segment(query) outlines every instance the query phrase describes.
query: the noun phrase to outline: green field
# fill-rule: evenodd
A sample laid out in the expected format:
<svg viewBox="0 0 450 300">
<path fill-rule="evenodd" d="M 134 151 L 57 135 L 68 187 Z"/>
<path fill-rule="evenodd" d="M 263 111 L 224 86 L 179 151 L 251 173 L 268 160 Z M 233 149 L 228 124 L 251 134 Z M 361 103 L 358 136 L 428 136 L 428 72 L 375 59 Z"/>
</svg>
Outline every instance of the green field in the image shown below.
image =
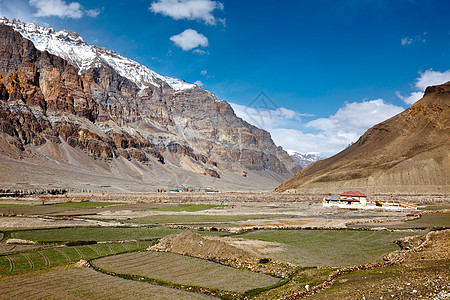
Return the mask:
<svg viewBox="0 0 450 300">
<path fill-rule="evenodd" d="M 202 204 L 198 205 L 181 205 L 156 208 L 152 210 L 163 211 L 172 211 L 177 212 L 181 211 L 188 212 L 195 212 L 220 207 L 226 207 L 223 205 L 212 205 Z"/>
<path fill-rule="evenodd" d="M 432 214 L 425 214 L 421 216 L 421 218 L 413 220 L 402 222 L 393 222 L 378 224 L 356 224 L 351 227 L 358 228 L 364 228 L 383 227 L 391 229 L 410 229 L 433 228 L 450 228 L 450 213 L 434 213 Z"/>
<path fill-rule="evenodd" d="M 9 254 L 26 251 L 37 250 L 41 249 L 54 247 L 54 245 L 50 244 L 42 244 L 30 245 L 10 244 L 0 243 L 0 255 Z"/>
<path fill-rule="evenodd" d="M 81 258 L 87 260 L 103 256 L 131 251 L 140 249 L 144 249 L 154 242 L 150 242 L 142 241 L 141 242 L 98 244 L 72 247 L 57 247 L 35 251 L 23 252 L 15 254 L 0 256 L 0 275 L 6 275 L 24 272 L 79 261 Z"/>
<path fill-rule="evenodd" d="M 93 265 L 107 271 L 123 274 L 136 275 L 182 285 L 199 286 L 216 289 L 239 292 L 244 292 L 252 289 L 269 286 L 277 283 L 279 279 L 264 274 L 241 270 L 225 266 L 206 260 L 169 253 L 145 251 L 147 252 L 137 252 L 101 258 L 92 261 Z"/>
<path fill-rule="evenodd" d="M 268 230 L 266 231 L 255 231 L 235 236 L 250 239 L 256 239 L 273 242 L 281 243 L 285 245 L 285 250 L 281 252 L 277 252 L 270 254 L 273 258 L 297 264 L 301 266 L 336 266 L 357 265 L 381 260 L 383 255 L 399 248 L 392 242 L 405 236 L 421 234 L 421 231 L 413 232 L 362 231 L 358 230 Z"/>
<path fill-rule="evenodd" d="M 259 299 L 263 300 L 270 299 L 282 299 L 283 297 L 292 295 L 299 291 L 305 290 L 305 286 L 308 285 L 311 287 L 319 284 L 325 281 L 330 274 L 338 268 L 320 267 L 322 268 L 311 267 L 313 268 L 304 268 L 300 269 L 297 273 L 293 275 L 291 280 L 287 283 L 281 286 L 264 292 L 256 296 L 255 299 Z"/>
<path fill-rule="evenodd" d="M 158 300 L 167 299 L 207 299 L 208 297 L 200 294 L 190 293 L 186 291 L 165 287 L 155 285 L 143 282 L 128 280 L 100 273 L 88 268 L 79 268 L 72 266 L 61 266 L 38 271 L 29 272 L 17 275 L 0 277 L 0 281 L 1 299 L 154 299 Z"/>
<path fill-rule="evenodd" d="M 150 216 L 128 220 L 126 222 L 141 224 L 204 224 L 208 224 L 229 222 L 242 221 L 256 219 L 270 219 L 279 217 L 285 218 L 290 217 L 289 215 L 259 214 L 253 215 L 160 215 Z"/>
<path fill-rule="evenodd" d="M 401 229 L 428 228 L 432 227 L 441 228 L 450 228 L 450 213 L 436 213 L 434 214 L 427 214 L 423 215 L 420 219 L 413 220 L 391 225 L 383 226 L 384 227 L 395 229 Z"/>
<path fill-rule="evenodd" d="M 15 238 L 28 240 L 47 243 L 48 242 L 64 242 L 84 240 L 105 241 L 134 240 L 144 240 L 160 238 L 169 234 L 180 232 L 179 230 L 167 228 L 131 227 L 120 227 L 116 228 L 108 227 L 75 227 L 73 228 L 41 229 L 16 231 L 8 233 L 11 238 Z"/>
<path fill-rule="evenodd" d="M 419 208 L 421 210 L 435 210 L 450 209 L 450 205 L 430 205 L 428 206 L 427 206 Z"/>
<path fill-rule="evenodd" d="M 115 202 L 95 202 L 87 201 L 83 201 L 81 202 L 68 202 L 52 204 L 46 204 L 48 205 L 60 207 L 66 207 L 85 208 L 100 207 L 116 205 L 125 204 L 127 203 Z"/>
</svg>

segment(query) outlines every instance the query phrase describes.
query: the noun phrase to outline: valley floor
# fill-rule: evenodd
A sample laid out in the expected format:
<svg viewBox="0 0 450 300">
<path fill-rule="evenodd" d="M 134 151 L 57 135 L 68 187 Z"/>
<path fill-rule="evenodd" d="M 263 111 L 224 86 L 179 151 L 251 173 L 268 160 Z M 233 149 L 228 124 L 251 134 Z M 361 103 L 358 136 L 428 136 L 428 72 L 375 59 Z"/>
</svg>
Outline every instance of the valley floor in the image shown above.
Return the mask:
<svg viewBox="0 0 450 300">
<path fill-rule="evenodd" d="M 12 197 L 0 198 L 0 277 L 1 299 L 14 298 L 107 299 L 161 297 L 167 299 L 217 297 L 224 299 L 254 298 L 261 299 L 294 299 L 306 297 L 333 299 L 377 299 L 381 297 L 395 299 L 448 298 L 450 291 L 449 281 L 450 253 L 450 204 L 440 199 L 418 198 L 419 210 L 393 211 L 374 210 L 367 211 L 331 208 L 323 208 L 321 201 L 302 196 L 262 193 L 224 193 L 70 194 L 56 196 L 42 195 L 16 198 Z M 114 286 L 110 290 L 99 289 L 99 286 Z M 243 278 L 238 281 L 226 281 L 230 277 Z M 51 290 L 43 283 L 53 281 Z"/>
</svg>

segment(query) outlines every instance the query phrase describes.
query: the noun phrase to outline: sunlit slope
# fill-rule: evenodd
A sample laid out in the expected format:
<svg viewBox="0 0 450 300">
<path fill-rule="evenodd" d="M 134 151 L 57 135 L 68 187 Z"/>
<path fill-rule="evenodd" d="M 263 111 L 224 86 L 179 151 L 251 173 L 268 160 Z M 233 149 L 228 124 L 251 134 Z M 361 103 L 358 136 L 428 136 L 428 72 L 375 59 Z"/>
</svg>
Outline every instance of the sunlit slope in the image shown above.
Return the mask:
<svg viewBox="0 0 450 300">
<path fill-rule="evenodd" d="M 449 194 L 450 146 L 450 81 L 442 85 L 428 87 L 423 98 L 401 113 L 387 120 L 376 125 L 363 134 L 356 143 L 332 157 L 315 163 L 299 172 L 276 188 L 275 192 L 324 193 L 333 193 L 342 192 L 346 189 L 358 189 L 367 193 L 397 193 L 420 194 Z"/>
</svg>

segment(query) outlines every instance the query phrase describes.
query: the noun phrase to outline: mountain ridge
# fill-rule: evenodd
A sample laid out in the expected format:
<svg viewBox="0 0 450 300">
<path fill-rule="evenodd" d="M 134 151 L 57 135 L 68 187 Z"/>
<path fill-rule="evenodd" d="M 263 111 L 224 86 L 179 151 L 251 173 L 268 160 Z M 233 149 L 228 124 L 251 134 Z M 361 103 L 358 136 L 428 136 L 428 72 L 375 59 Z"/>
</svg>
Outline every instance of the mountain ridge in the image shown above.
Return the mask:
<svg viewBox="0 0 450 300">
<path fill-rule="evenodd" d="M 0 29 L 1 50 L 0 55 L 0 134 L 2 138 L 0 153 L 5 163 L 14 165 L 26 163 L 54 168 L 59 172 L 62 165 L 68 168 L 76 168 L 95 178 L 98 172 L 115 180 L 122 178 L 133 182 L 133 186 L 146 185 L 152 188 L 184 181 L 187 185 L 252 189 L 269 189 L 292 174 L 298 168 L 287 153 L 273 143 L 269 133 L 253 126 L 237 117 L 228 103 L 217 99 L 214 94 L 189 83 L 189 88 L 177 89 L 159 78 L 140 86 L 120 74 L 112 67 L 104 63 L 82 71 L 67 60 L 36 48 L 33 42 L 25 38 L 11 26 L 1 24 Z M 14 179 L 2 178 L 2 184 L 14 183 Z M 37 178 L 30 178 L 28 183 L 32 182 Z"/>
<path fill-rule="evenodd" d="M 12 27 L 16 31 L 20 33 L 25 38 L 33 42 L 36 48 L 41 51 L 47 51 L 51 54 L 55 55 L 64 59 L 79 69 L 79 74 L 85 72 L 91 68 L 99 67 L 103 64 L 106 64 L 114 69 L 118 73 L 136 84 L 141 89 L 145 88 L 148 84 L 160 85 L 162 81 L 166 83 L 172 88 L 176 90 L 182 90 L 196 87 L 198 85 L 187 83 L 180 79 L 161 75 L 131 59 L 125 57 L 111 50 L 98 46 L 92 46 L 87 44 L 79 34 L 65 29 L 58 31 L 31 23 L 25 23 L 18 21 L 10 21 L 5 17 L 0 19 L 0 24 Z"/>
<path fill-rule="evenodd" d="M 361 136 L 358 141 L 341 152 L 327 159 L 319 161 L 302 170 L 276 188 L 275 192 L 310 193 L 317 194 L 338 193 L 348 189 L 358 189 L 365 193 L 371 194 L 378 193 L 390 194 L 394 193 L 417 194 L 449 194 L 450 147 L 450 82 L 441 85 L 428 87 L 423 97 L 406 110 L 399 114 L 372 127 Z"/>
</svg>

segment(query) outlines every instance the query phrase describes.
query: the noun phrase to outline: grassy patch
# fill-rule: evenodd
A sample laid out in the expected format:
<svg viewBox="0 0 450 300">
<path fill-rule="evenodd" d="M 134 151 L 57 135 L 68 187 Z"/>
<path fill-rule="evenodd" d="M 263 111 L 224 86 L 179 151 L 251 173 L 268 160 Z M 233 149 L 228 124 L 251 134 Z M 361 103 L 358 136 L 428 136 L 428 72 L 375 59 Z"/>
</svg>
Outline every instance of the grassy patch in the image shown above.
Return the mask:
<svg viewBox="0 0 450 300">
<path fill-rule="evenodd" d="M 404 266 L 396 266 L 359 271 L 343 275 L 337 278 L 332 286 L 310 297 L 313 299 L 408 299 L 433 299 L 433 295 L 437 295 L 443 290 L 447 290 L 448 286 L 448 282 L 446 278 L 449 266 L 447 265 L 431 267 L 425 266 L 409 268 Z"/>
<path fill-rule="evenodd" d="M 430 206 L 421 207 L 420 210 L 437 210 L 446 209 L 450 209 L 450 205 L 428 205 Z"/>
<path fill-rule="evenodd" d="M 0 256 L 0 275 L 6 275 L 24 272 L 79 261 L 77 260 L 84 259 L 88 260 L 99 257 L 143 249 L 153 244 L 153 241 L 143 241 L 139 242 L 122 243 L 108 244 L 98 244 L 85 246 L 69 247 L 58 247 L 36 251 L 32 251 L 2 256 Z"/>
<path fill-rule="evenodd" d="M 228 222 L 241 221 L 256 219 L 268 219 L 280 217 L 286 218 L 290 216 L 286 215 L 280 215 L 263 214 L 259 215 L 158 215 L 132 219 L 126 221 L 131 223 L 146 224 L 191 224 L 204 223 L 208 224 Z"/>
<path fill-rule="evenodd" d="M 324 268 L 303 268 L 298 270 L 296 274 L 293 275 L 290 281 L 283 285 L 274 288 L 264 292 L 256 296 L 255 299 L 277 299 L 294 294 L 294 293 L 305 290 L 305 286 L 308 285 L 312 287 L 321 283 L 326 280 L 331 273 L 337 269 L 328 267 Z"/>
<path fill-rule="evenodd" d="M 9 235 L 12 238 L 16 238 L 46 243 L 51 242 L 66 242 L 82 240 L 108 241 L 129 240 L 145 240 L 149 239 L 160 238 L 166 235 L 179 232 L 179 230 L 166 228 L 155 228 L 141 227 L 135 228 L 121 227 L 117 228 L 107 227 L 76 227 L 74 228 L 40 229 L 34 230 L 25 230 L 10 232 Z"/>
<path fill-rule="evenodd" d="M 69 207 L 84 208 L 101 207 L 115 205 L 125 204 L 126 203 L 116 202 L 95 202 L 87 201 L 83 201 L 81 202 L 68 202 L 52 204 L 47 204 L 49 205 L 59 207 Z"/>
<path fill-rule="evenodd" d="M 390 229 L 411 229 L 434 228 L 450 228 L 450 213 L 435 213 L 431 214 L 425 214 L 421 216 L 421 218 L 413 220 L 401 222 L 395 222 L 372 224 L 358 224 L 351 226 L 357 228 L 363 228 L 384 227 Z"/>
<path fill-rule="evenodd" d="M 414 220 L 408 221 L 390 226 L 385 227 L 398 229 L 421 228 L 437 227 L 440 228 L 450 228 L 450 213 L 436 213 L 434 214 L 428 214 L 422 215 L 422 217 L 418 219 Z"/>
<path fill-rule="evenodd" d="M 297 264 L 301 266 L 338 266 L 357 265 L 381 260 L 383 255 L 399 248 L 392 242 L 405 236 L 418 234 L 421 232 L 398 232 L 376 231 L 338 230 L 268 230 L 266 231 L 256 231 L 238 235 L 236 237 L 261 240 L 281 243 L 285 245 L 285 251 L 270 254 L 273 258 Z"/>
<path fill-rule="evenodd" d="M 172 211 L 177 212 L 181 211 L 188 212 L 195 212 L 220 207 L 226 207 L 223 205 L 211 205 L 202 204 L 198 205 L 185 205 L 171 206 L 158 208 L 154 208 L 153 210 L 160 211 Z"/>
<path fill-rule="evenodd" d="M 53 245 L 49 244 L 26 245 L 11 244 L 0 243 L 0 255 L 12 254 L 14 253 L 28 251 L 36 250 L 53 247 Z"/>
<path fill-rule="evenodd" d="M 74 266 L 61 266 L 9 276 L 0 277 L 0 286 L 1 294 L 0 298 L 5 299 L 108 299 L 182 299 L 190 300 L 197 299 L 212 299 L 205 296 L 176 289 L 150 284 L 144 282 L 132 281 L 100 273 L 90 268 L 78 268 Z"/>
<path fill-rule="evenodd" d="M 257 288 L 273 285 L 280 281 L 279 279 L 263 274 L 233 268 L 209 261 L 197 258 L 189 257 L 170 253 L 158 252 L 136 252 L 115 256 L 111 256 L 95 260 L 92 262 L 95 266 L 107 271 L 123 274 L 137 275 L 172 283 L 193 286 L 200 286 L 208 288 L 238 292 L 243 292 Z"/>
</svg>

